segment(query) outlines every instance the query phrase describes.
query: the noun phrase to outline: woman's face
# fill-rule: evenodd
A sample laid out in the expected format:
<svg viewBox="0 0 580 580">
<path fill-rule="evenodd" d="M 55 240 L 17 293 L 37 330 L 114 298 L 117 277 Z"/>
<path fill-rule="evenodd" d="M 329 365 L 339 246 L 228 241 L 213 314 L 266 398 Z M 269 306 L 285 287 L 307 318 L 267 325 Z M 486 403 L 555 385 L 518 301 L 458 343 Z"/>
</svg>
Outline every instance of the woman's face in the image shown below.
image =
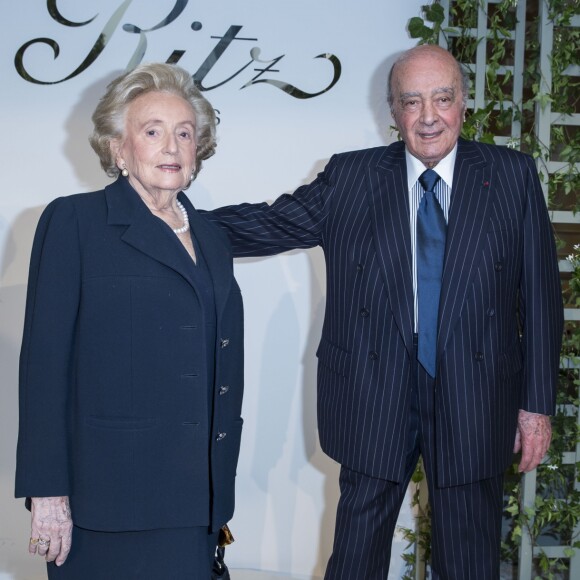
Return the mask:
<svg viewBox="0 0 580 580">
<path fill-rule="evenodd" d="M 118 142 L 111 144 L 115 152 L 117 165 L 121 170 L 125 166 L 129 173 L 129 182 L 140 195 L 154 195 L 173 194 L 188 186 L 196 164 L 195 112 L 189 103 L 182 98 L 170 93 L 155 91 L 140 96 L 130 103 L 126 112 L 124 136 Z"/>
</svg>

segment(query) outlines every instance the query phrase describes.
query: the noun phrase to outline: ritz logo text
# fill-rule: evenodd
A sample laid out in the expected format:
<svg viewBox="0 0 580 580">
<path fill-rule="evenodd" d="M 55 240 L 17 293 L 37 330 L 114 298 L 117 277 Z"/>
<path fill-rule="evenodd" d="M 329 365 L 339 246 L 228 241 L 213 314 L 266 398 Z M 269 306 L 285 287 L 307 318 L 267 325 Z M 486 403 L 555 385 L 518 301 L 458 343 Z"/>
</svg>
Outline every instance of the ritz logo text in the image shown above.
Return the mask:
<svg viewBox="0 0 580 580">
<path fill-rule="evenodd" d="M 268 84 L 295 98 L 308 99 L 321 95 L 331 89 L 338 81 L 341 75 L 341 62 L 335 55 L 327 53 L 316 55 L 314 58 L 327 60 L 332 69 L 332 81 L 314 92 L 308 92 L 279 78 L 284 54 L 270 59 L 261 59 L 261 48 L 253 45 L 249 50 L 249 59 L 240 69 L 231 71 L 226 78 L 210 86 L 206 85 L 204 81 L 209 73 L 226 51 L 246 49 L 248 42 L 256 43 L 258 39 L 241 36 L 243 25 L 231 25 L 220 35 L 211 35 L 211 39 L 215 39 L 216 43 L 212 50 L 192 76 L 197 87 L 203 91 L 209 91 L 237 79 L 244 73 L 245 78 L 252 77 L 241 84 L 242 89 L 262 84 Z M 154 26 L 145 28 L 129 23 L 123 23 L 126 11 L 134 0 L 124 0 L 117 8 L 105 24 L 92 47 L 77 68 L 63 78 L 52 80 L 40 79 L 25 66 L 25 57 L 28 50 L 35 45 L 46 45 L 52 49 L 54 59 L 59 58 L 60 46 L 53 38 L 41 37 L 32 39 L 24 43 L 16 52 L 14 61 L 17 72 L 25 80 L 38 85 L 52 85 L 67 81 L 79 75 L 93 64 L 106 49 L 110 40 L 119 29 L 127 33 L 136 35 L 137 45 L 127 65 L 128 71 L 138 65 L 146 55 L 148 35 L 172 23 L 182 16 L 190 0 L 177 0 L 168 14 Z M 47 0 L 47 10 L 51 18 L 63 26 L 73 28 L 87 26 L 97 18 L 98 14 L 88 20 L 77 22 L 67 19 L 60 11 L 56 0 Z M 187 50 L 174 49 L 165 62 L 177 64 Z M 202 22 L 194 21 L 191 25 L 192 32 L 199 33 L 203 27 Z"/>
</svg>

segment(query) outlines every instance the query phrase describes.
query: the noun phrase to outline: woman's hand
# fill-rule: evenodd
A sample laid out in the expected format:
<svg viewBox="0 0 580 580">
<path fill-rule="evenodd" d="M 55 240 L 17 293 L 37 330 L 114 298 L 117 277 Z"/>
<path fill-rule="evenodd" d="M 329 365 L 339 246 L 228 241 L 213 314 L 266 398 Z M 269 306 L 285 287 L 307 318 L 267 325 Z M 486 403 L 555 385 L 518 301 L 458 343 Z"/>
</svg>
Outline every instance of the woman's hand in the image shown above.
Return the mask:
<svg viewBox="0 0 580 580">
<path fill-rule="evenodd" d="M 32 504 L 31 511 L 32 516 L 31 533 L 29 548 L 29 553 L 44 556 L 47 562 L 54 561 L 59 566 L 64 563 L 70 551 L 72 535 L 72 520 L 68 497 L 31 497 Z"/>
</svg>

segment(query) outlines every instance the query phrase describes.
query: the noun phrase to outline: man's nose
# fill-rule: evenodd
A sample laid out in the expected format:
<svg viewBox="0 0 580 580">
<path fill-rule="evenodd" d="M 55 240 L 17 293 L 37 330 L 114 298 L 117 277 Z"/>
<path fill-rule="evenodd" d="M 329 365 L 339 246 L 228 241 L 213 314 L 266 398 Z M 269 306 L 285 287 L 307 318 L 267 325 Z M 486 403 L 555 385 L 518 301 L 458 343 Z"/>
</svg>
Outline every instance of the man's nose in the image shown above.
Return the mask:
<svg viewBox="0 0 580 580">
<path fill-rule="evenodd" d="M 437 120 L 438 116 L 437 111 L 433 104 L 427 101 L 423 104 L 421 112 L 421 120 L 424 124 L 431 125 Z"/>
</svg>

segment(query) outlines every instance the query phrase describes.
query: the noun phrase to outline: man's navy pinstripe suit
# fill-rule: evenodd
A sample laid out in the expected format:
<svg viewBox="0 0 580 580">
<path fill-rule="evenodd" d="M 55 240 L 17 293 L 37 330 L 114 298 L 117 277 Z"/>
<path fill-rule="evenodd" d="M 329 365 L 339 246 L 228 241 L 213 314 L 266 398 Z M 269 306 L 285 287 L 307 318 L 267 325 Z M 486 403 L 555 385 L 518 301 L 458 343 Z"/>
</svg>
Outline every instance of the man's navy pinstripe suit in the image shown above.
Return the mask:
<svg viewBox="0 0 580 580">
<path fill-rule="evenodd" d="M 489 479 L 496 488 L 501 487 L 501 476 L 511 461 L 519 408 L 542 414 L 553 414 L 562 324 L 562 304 L 553 233 L 532 158 L 513 150 L 460 140 L 455 163 L 440 306 L 437 354 L 437 378 L 435 382 L 415 363 L 409 210 L 404 143 L 336 155 L 313 183 L 299 188 L 293 195 L 282 195 L 272 204 L 245 204 L 217 209 L 210 216 L 229 232 L 235 256 L 258 256 L 320 245 L 325 252 L 327 283 L 326 313 L 318 355 L 318 414 L 320 442 L 324 451 L 343 466 L 341 502 L 348 503 L 348 478 L 362 477 L 378 497 L 388 493 L 389 482 L 407 483 L 418 450 L 413 440 L 418 430 L 419 449 L 426 458 L 430 492 Z M 327 578 L 386 578 L 391 537 L 384 537 L 384 545 L 370 547 L 388 554 L 381 566 L 345 571 L 346 561 L 370 539 L 341 531 L 340 505 L 333 558 L 343 560 L 341 572 L 327 572 Z M 486 554 L 453 554 L 452 537 L 454 506 L 462 501 L 454 496 L 437 508 L 449 518 L 435 527 L 435 539 L 445 559 L 461 562 L 448 577 L 475 578 Z M 378 517 L 370 506 L 357 505 L 369 518 Z M 488 515 L 471 513 L 475 528 Z M 419 426 L 409 425 L 413 415 Z"/>
</svg>

